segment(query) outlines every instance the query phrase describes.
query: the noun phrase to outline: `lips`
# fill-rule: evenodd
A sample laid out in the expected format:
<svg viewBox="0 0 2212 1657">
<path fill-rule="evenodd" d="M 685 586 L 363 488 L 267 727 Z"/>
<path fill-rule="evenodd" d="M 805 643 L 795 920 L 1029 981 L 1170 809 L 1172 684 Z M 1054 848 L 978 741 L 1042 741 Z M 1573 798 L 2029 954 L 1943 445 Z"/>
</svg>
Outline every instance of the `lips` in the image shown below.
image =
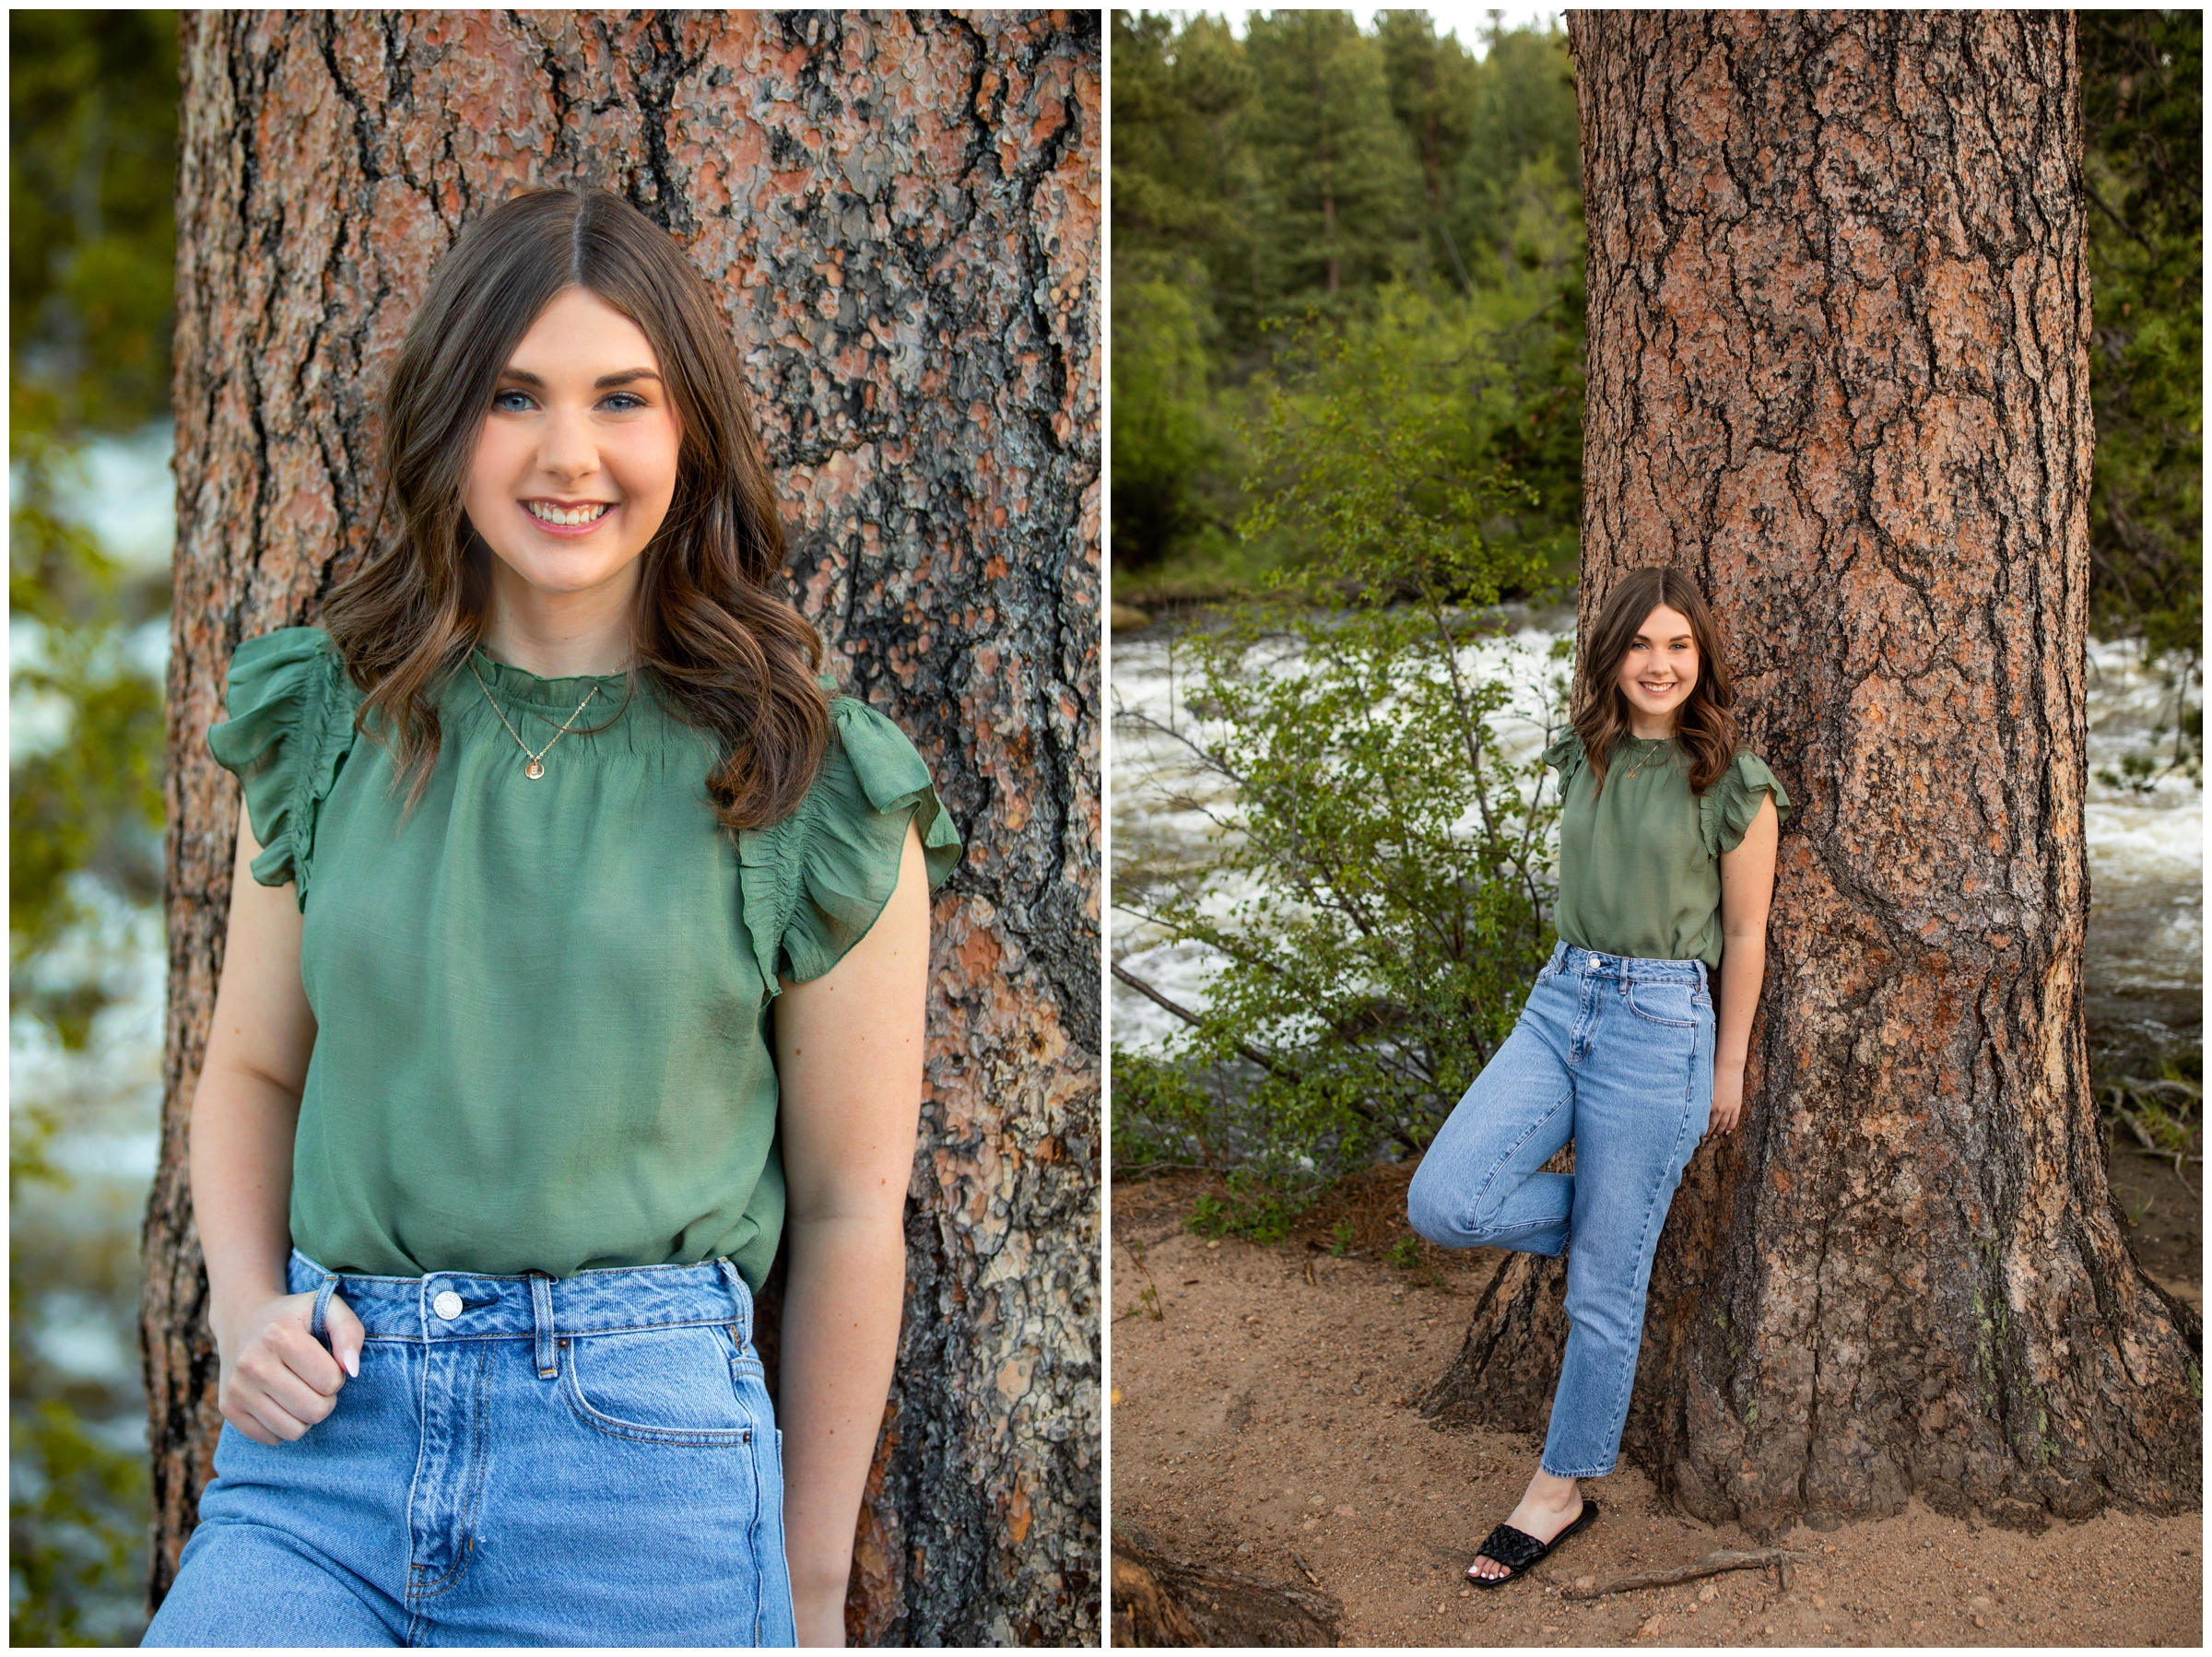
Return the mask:
<svg viewBox="0 0 2212 1657">
<path fill-rule="evenodd" d="M 548 500 L 526 499 L 520 504 L 535 520 L 549 526 L 568 528 L 582 527 L 595 523 L 610 510 L 613 503 L 601 501 L 584 502 L 569 505 Z"/>
</svg>

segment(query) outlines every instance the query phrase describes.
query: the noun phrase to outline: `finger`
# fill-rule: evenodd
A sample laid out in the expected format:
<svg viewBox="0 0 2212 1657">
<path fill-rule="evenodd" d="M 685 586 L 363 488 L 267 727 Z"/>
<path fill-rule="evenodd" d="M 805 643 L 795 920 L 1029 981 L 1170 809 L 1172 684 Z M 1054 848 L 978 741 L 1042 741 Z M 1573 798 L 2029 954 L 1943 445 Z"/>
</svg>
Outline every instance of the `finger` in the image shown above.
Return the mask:
<svg viewBox="0 0 2212 1657">
<path fill-rule="evenodd" d="M 359 1377 L 359 1360 L 365 1340 L 365 1329 L 358 1317 L 342 1299 L 334 1295 L 326 1308 L 326 1326 L 330 1339 L 330 1351 L 349 1377 Z"/>
<path fill-rule="evenodd" d="M 235 1402 L 226 1402 L 220 1411 L 226 1422 L 249 1440 L 266 1447 L 274 1447 L 280 1441 L 249 1413 Z"/>
<path fill-rule="evenodd" d="M 345 1383 L 346 1376 L 335 1357 L 302 1326 L 294 1324 L 272 1328 L 271 1339 L 286 1367 L 314 1391 L 332 1397 Z"/>
<path fill-rule="evenodd" d="M 240 1359 L 236 1373 L 250 1398 L 265 1398 L 295 1420 L 310 1425 L 325 1417 L 331 1407 L 331 1395 L 309 1381 L 292 1365 L 304 1360 L 292 1343 L 276 1341 L 272 1331 L 271 1341 L 249 1349 Z M 334 1381 L 343 1378 L 334 1361 L 317 1346 L 314 1353 Z M 274 1429 L 278 1425 L 269 1419 L 255 1402 L 248 1404 Z"/>
<path fill-rule="evenodd" d="M 257 1438 L 257 1441 L 271 1445 L 296 1440 L 308 1431 L 309 1424 L 300 1420 L 258 1389 L 241 1389 L 241 1396 L 234 1401 L 233 1409 L 272 1437 L 259 1437 L 242 1421 L 239 1421 L 241 1429 Z"/>
</svg>

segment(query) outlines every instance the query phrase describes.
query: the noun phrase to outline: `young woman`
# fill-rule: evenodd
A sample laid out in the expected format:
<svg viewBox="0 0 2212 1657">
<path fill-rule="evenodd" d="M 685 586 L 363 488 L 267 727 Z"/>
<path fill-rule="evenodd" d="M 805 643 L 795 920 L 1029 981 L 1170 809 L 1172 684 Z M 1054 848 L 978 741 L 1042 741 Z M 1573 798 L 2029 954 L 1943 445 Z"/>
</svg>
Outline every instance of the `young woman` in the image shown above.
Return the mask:
<svg viewBox="0 0 2212 1657">
<path fill-rule="evenodd" d="M 397 358 L 382 438 L 393 542 L 324 604 L 327 629 L 282 629 L 237 648 L 212 750 L 245 784 L 226 956 L 191 1126 L 191 1171 L 226 1425 L 178 1578 L 145 1638 L 152 1645 L 841 1644 L 851 1541 L 896 1349 L 905 1270 L 901 1217 L 920 1104 L 929 889 L 950 873 L 959 844 L 917 753 L 882 714 L 823 690 L 817 633 L 778 596 L 783 542 L 732 342 L 704 283 L 665 233 L 614 196 L 548 191 L 511 200 L 471 228 L 436 272 Z M 753 1300 L 782 1240 L 788 1253 L 778 1432 L 752 1334 Z"/>
<path fill-rule="evenodd" d="M 1632 570 L 1609 591 L 1578 667 L 1572 732 L 1544 755 L 1563 779 L 1557 945 L 1513 1030 L 1436 1135 L 1409 1189 L 1409 1223 L 1444 1247 L 1489 1246 L 1556 1256 L 1571 1248 L 1565 1304 L 1571 1326 L 1541 1463 L 1518 1507 L 1486 1540 L 1467 1576 L 1485 1588 L 1512 1580 L 1598 1515 L 1575 1481 L 1612 1472 L 1630 1403 L 1652 1263 L 1671 1196 L 1703 1134 L 1733 1133 L 1741 1113 L 1748 1032 L 1760 991 L 1783 788 L 1760 758 L 1741 750 L 1718 630 L 1695 584 L 1671 569 Z M 1574 1174 L 1539 1171 L 1571 1139 Z M 1720 977 L 1717 1030 L 1712 978 Z"/>
</svg>

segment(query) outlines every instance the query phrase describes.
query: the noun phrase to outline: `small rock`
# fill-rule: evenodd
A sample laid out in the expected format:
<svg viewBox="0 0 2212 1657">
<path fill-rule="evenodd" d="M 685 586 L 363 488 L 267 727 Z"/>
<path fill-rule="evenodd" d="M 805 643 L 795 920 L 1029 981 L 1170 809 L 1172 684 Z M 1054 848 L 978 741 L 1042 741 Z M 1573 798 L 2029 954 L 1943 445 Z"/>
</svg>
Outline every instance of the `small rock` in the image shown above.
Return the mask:
<svg viewBox="0 0 2212 1657">
<path fill-rule="evenodd" d="M 1972 1617 L 1972 1623 L 1978 1628 L 1983 1628 L 1987 1627 L 1984 1617 L 1977 1612 Z"/>
<path fill-rule="evenodd" d="M 1221 1245 L 1221 1240 L 1218 1239 L 1209 1240 L 1206 1246 L 1209 1250 L 1218 1249 Z"/>
<path fill-rule="evenodd" d="M 1355 1509 L 1347 1504 L 1339 1504 L 1334 1508 L 1333 1511 L 1335 1516 L 1344 1517 L 1348 1519 L 1356 1517 Z"/>
<path fill-rule="evenodd" d="M 1635 1638 L 1655 1638 L 1663 1627 L 1663 1620 L 1660 1616 L 1654 1615 L 1640 1625 L 1635 1633 Z"/>
<path fill-rule="evenodd" d="M 1318 1518 L 1308 1517 L 1302 1523 L 1300 1528 L 1304 1530 L 1312 1530 L 1318 1523 Z"/>
<path fill-rule="evenodd" d="M 1762 1627 L 1762 1634 L 1768 1637 L 1773 1636 L 1774 1632 L 1774 1628 L 1771 1623 Z"/>
<path fill-rule="evenodd" d="M 1910 1631 L 1915 1634 L 1923 1632 L 1925 1627 L 1924 1621 L 1921 1619 L 1912 1619 L 1909 1625 Z"/>
<path fill-rule="evenodd" d="M 1251 1555 L 1253 1550 L 1253 1545 L 1249 1541 L 1238 1545 L 1234 1552 L 1240 1555 Z"/>
<path fill-rule="evenodd" d="M 1712 1604 L 1717 1596 L 1717 1591 L 1713 1583 L 1708 1582 L 1701 1587 L 1697 1595 L 1699 1602 L 1702 1604 Z"/>
<path fill-rule="evenodd" d="M 1823 1596 L 1817 1592 L 1811 1596 L 1811 1604 L 1817 1609 L 1826 1609 L 1826 1603 Z"/>
<path fill-rule="evenodd" d="M 1587 1591 L 1594 1587 L 1594 1577 L 1587 1575 L 1575 1578 L 1573 1585 L 1577 1590 Z"/>
<path fill-rule="evenodd" d="M 1978 1594 L 1970 1597 L 1968 1603 L 1971 1607 L 1977 1609 L 1987 1609 L 1993 1603 L 1989 1597 Z"/>
<path fill-rule="evenodd" d="M 1464 1588 L 1459 1592 L 1459 1596 L 1463 1599 L 1472 1598 L 1473 1588 Z"/>
</svg>

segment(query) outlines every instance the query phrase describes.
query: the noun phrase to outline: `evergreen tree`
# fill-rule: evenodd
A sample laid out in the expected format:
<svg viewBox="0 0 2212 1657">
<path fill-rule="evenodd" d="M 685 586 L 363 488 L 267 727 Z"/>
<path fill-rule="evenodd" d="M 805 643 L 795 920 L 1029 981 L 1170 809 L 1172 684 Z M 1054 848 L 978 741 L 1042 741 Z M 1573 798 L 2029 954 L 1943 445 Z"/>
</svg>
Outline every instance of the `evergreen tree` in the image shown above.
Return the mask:
<svg viewBox="0 0 2212 1657">
<path fill-rule="evenodd" d="M 1432 239 L 1432 263 L 1448 271 L 1465 291 L 1473 293 L 1473 281 L 1449 225 L 1448 196 L 1454 192 L 1456 171 L 1471 137 L 1482 76 L 1481 67 L 1453 35 L 1438 36 L 1428 13 L 1418 10 L 1381 12 L 1378 18 L 1378 41 L 1382 53 L 1393 112 L 1411 144 L 1420 174 L 1421 221 L 1425 237 Z"/>
<path fill-rule="evenodd" d="M 1413 151 L 1392 112 L 1382 49 L 1346 12 L 1285 10 L 1250 17 L 1245 51 L 1254 81 L 1248 127 L 1263 181 L 1255 234 L 1260 247 L 1261 285 L 1283 312 L 1318 302 L 1339 310 L 1349 289 L 1368 287 L 1404 272 L 1418 257 L 1411 214 L 1419 186 Z"/>
</svg>

